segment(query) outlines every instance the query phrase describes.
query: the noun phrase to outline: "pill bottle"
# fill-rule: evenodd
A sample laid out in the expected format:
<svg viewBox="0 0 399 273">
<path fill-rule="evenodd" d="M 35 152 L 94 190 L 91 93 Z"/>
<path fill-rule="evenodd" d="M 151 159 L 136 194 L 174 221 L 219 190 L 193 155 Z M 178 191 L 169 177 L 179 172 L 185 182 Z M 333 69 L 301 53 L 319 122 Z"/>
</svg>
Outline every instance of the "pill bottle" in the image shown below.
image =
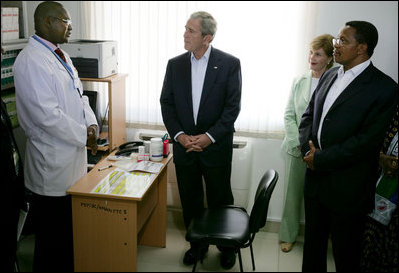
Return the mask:
<svg viewBox="0 0 399 273">
<path fill-rule="evenodd" d="M 139 162 L 145 160 L 145 147 L 143 146 L 139 146 L 138 148 L 139 152 L 138 153 L 137 162 Z"/>
<path fill-rule="evenodd" d="M 145 151 L 146 154 L 149 154 L 150 152 L 150 146 L 151 142 L 149 141 L 144 141 Z"/>
<path fill-rule="evenodd" d="M 164 158 L 168 157 L 169 153 L 169 140 L 167 139 L 163 141 L 163 156 Z"/>
<path fill-rule="evenodd" d="M 163 146 L 162 139 L 160 138 L 151 138 L 150 151 L 150 160 L 153 161 L 162 161 L 163 157 Z"/>
</svg>

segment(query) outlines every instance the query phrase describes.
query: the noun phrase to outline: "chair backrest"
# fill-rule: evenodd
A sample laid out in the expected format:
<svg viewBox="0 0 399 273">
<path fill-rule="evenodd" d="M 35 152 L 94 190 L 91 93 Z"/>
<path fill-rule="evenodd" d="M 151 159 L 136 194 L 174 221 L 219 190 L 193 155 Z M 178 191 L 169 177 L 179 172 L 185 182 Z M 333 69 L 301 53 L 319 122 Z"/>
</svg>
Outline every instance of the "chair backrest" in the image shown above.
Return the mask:
<svg viewBox="0 0 399 273">
<path fill-rule="evenodd" d="M 260 228 L 264 227 L 266 223 L 268 208 L 270 199 L 275 186 L 278 179 L 278 173 L 272 169 L 268 169 L 263 176 L 260 181 L 255 195 L 254 202 L 250 215 L 249 230 L 251 234 L 258 232 Z"/>
</svg>

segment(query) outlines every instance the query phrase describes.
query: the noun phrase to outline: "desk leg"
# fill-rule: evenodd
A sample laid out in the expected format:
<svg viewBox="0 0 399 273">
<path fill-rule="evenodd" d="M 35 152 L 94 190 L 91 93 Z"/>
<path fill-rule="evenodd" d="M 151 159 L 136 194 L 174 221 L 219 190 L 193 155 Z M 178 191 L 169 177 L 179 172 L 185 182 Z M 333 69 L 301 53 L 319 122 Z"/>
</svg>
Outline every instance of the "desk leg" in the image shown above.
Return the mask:
<svg viewBox="0 0 399 273">
<path fill-rule="evenodd" d="M 167 213 L 166 209 L 167 187 L 167 168 L 164 168 L 162 172 L 159 174 L 157 183 L 158 191 L 158 199 L 157 204 L 155 208 L 147 222 L 142 229 L 139 244 L 142 245 L 161 247 L 166 247 L 166 235 Z"/>
</svg>

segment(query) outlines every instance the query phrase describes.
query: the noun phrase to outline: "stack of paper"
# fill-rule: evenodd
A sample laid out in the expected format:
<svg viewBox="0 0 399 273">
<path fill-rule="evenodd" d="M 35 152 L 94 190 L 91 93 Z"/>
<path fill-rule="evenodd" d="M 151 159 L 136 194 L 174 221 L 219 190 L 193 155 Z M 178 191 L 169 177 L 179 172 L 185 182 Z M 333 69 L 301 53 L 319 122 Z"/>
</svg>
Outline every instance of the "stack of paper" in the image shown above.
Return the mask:
<svg viewBox="0 0 399 273">
<path fill-rule="evenodd" d="M 156 175 L 151 173 L 135 172 L 131 173 L 127 171 L 118 168 L 110 173 L 96 185 L 92 191 L 92 193 L 107 194 L 123 196 L 134 197 L 140 198 L 145 192 L 148 188 L 153 180 L 155 179 Z"/>
</svg>

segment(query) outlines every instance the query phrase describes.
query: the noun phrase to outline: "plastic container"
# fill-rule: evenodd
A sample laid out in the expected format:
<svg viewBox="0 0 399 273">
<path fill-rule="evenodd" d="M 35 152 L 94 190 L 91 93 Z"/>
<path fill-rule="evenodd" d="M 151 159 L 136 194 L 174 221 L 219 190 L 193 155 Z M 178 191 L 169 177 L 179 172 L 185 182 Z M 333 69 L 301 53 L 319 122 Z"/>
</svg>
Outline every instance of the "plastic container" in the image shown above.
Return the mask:
<svg viewBox="0 0 399 273">
<path fill-rule="evenodd" d="M 168 157 L 169 153 L 169 140 L 167 139 L 163 141 L 163 156 L 164 158 Z"/>
<path fill-rule="evenodd" d="M 151 138 L 150 151 L 150 160 L 153 161 L 162 161 L 163 157 L 163 146 L 162 139 L 160 138 Z"/>
<path fill-rule="evenodd" d="M 138 153 L 137 162 L 139 162 L 145 160 L 145 147 L 143 146 L 139 146 L 138 149 Z"/>
<path fill-rule="evenodd" d="M 151 141 L 144 141 L 145 151 L 146 154 L 149 154 L 150 153 L 150 149 Z"/>
</svg>

